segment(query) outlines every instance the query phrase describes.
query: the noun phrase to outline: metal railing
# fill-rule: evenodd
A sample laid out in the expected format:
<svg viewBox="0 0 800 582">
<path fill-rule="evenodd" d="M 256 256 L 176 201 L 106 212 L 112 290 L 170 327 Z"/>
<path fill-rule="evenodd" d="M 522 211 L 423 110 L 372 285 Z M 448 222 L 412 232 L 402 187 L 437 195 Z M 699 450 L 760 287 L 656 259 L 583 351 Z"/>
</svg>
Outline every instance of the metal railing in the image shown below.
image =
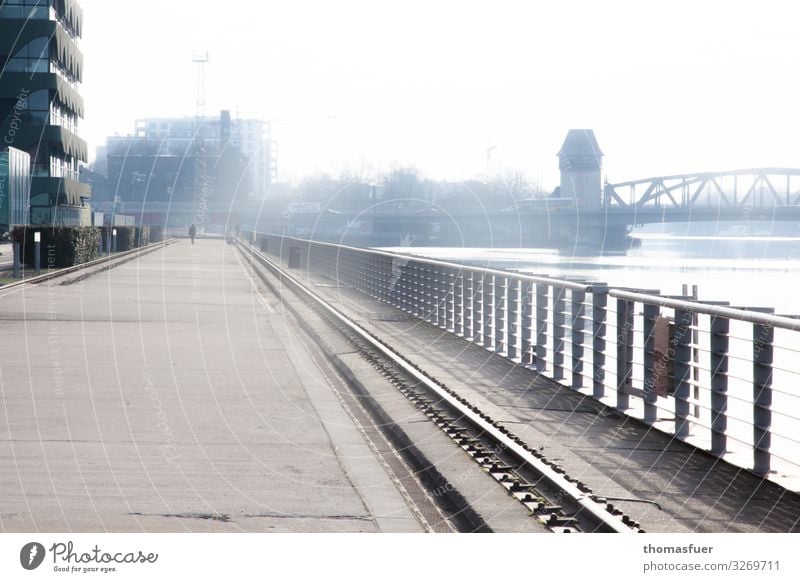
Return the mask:
<svg viewBox="0 0 800 582">
<path fill-rule="evenodd" d="M 685 296 L 664 296 L 656 290 L 613 289 L 602 283 L 561 279 L 472 266 L 390 252 L 316 242 L 271 234 L 245 233 L 257 248 L 285 260 L 290 267 L 330 278 L 340 285 L 348 286 L 519 364 L 533 368 L 543 375 L 730 462 L 796 489 L 800 466 L 800 320 L 773 314 L 769 309 L 733 307 L 721 302 L 701 302 Z"/>
</svg>

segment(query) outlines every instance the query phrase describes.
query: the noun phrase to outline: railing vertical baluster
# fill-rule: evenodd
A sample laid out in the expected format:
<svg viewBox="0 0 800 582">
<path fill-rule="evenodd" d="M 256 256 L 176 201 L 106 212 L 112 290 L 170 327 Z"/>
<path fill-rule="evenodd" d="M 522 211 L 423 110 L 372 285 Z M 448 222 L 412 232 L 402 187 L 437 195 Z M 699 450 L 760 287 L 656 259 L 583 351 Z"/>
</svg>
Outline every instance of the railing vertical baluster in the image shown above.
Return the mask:
<svg viewBox="0 0 800 582">
<path fill-rule="evenodd" d="M 465 308 L 465 274 L 463 269 L 459 268 L 455 275 L 454 286 L 454 307 L 453 332 L 457 335 L 464 336 Z"/>
<path fill-rule="evenodd" d="M 435 266 L 431 268 L 431 323 L 437 326 L 441 325 L 440 311 L 442 299 L 441 290 L 442 287 L 441 282 L 441 267 Z"/>
<path fill-rule="evenodd" d="M 537 330 L 536 339 L 536 370 L 543 373 L 547 368 L 547 342 L 548 320 L 549 285 L 542 283 L 536 283 L 536 326 Z"/>
<path fill-rule="evenodd" d="M 469 341 L 473 341 L 474 337 L 474 306 L 475 300 L 474 296 L 475 290 L 475 272 L 471 270 L 463 273 L 465 286 L 464 291 L 464 311 L 463 338 Z"/>
<path fill-rule="evenodd" d="M 473 312 L 472 341 L 478 345 L 482 345 L 483 337 L 483 292 L 485 281 L 485 275 L 476 271 L 474 280 L 473 307 Z"/>
<path fill-rule="evenodd" d="M 606 339 L 607 331 L 607 311 L 608 289 L 603 287 L 593 287 L 592 291 L 593 337 L 593 354 L 592 358 L 593 376 L 593 396 L 598 399 L 605 397 L 605 379 L 606 353 L 607 343 Z"/>
<path fill-rule="evenodd" d="M 532 364 L 534 359 L 532 339 L 533 341 L 533 303 L 535 295 L 535 284 L 529 281 L 520 281 L 520 301 L 521 305 L 520 316 L 520 361 L 522 365 L 527 366 Z"/>
<path fill-rule="evenodd" d="M 710 327 L 710 359 L 711 381 L 711 452 L 716 455 L 723 455 L 727 449 L 728 363 L 730 320 L 725 318 L 712 316 Z"/>
<path fill-rule="evenodd" d="M 403 263 L 398 262 L 397 267 L 399 275 L 398 276 L 397 286 L 400 299 L 400 307 L 405 313 L 410 313 L 411 302 L 410 299 L 411 269 L 411 261 Z"/>
<path fill-rule="evenodd" d="M 399 282 L 402 299 L 403 310 L 410 314 L 413 314 L 413 277 L 414 271 L 413 266 L 413 262 L 407 261 L 399 267 L 401 273 Z"/>
<path fill-rule="evenodd" d="M 424 314 L 425 308 L 424 303 L 425 299 L 424 294 L 422 276 L 423 278 L 422 268 L 422 264 L 414 261 L 412 270 L 413 274 L 412 279 L 412 314 L 419 319 L 424 319 Z"/>
<path fill-rule="evenodd" d="M 423 319 L 428 322 L 432 321 L 433 307 L 433 297 L 431 275 L 431 267 L 426 264 L 422 264 L 421 268 L 422 278 L 422 289 L 424 306 L 423 307 Z"/>
<path fill-rule="evenodd" d="M 507 290 L 508 280 L 506 277 L 494 276 L 494 337 L 493 346 L 494 352 L 499 354 L 503 353 L 506 342 L 505 336 L 508 323 L 507 312 Z"/>
<path fill-rule="evenodd" d="M 429 322 L 438 326 L 440 321 L 439 314 L 440 302 L 441 300 L 440 267 L 436 266 L 429 266 L 430 280 L 430 289 L 431 305 Z"/>
<path fill-rule="evenodd" d="M 482 341 L 481 345 L 487 349 L 491 349 L 494 337 L 493 334 L 495 295 L 494 281 L 495 277 L 492 275 L 484 275 L 482 315 L 483 315 L 482 336 Z"/>
<path fill-rule="evenodd" d="M 456 309 L 456 273 L 452 267 L 446 269 L 445 285 L 446 289 L 445 320 L 445 329 L 449 332 L 454 332 L 455 328 L 455 321 L 456 317 L 455 313 Z"/>
<path fill-rule="evenodd" d="M 675 388 L 673 393 L 675 410 L 675 437 L 684 438 L 689 435 L 691 407 L 689 400 L 691 396 L 691 387 L 690 383 L 692 364 L 692 347 L 691 349 L 693 313 L 689 311 L 675 309 L 675 324 L 672 342 L 675 351 L 674 360 L 674 374 Z"/>
<path fill-rule="evenodd" d="M 618 298 L 617 303 L 617 381 L 616 408 L 620 410 L 627 410 L 630 406 L 630 394 L 632 386 L 633 362 L 634 314 L 634 302 Z"/>
<path fill-rule="evenodd" d="M 565 354 L 565 340 L 566 328 L 565 324 L 566 318 L 565 314 L 566 306 L 566 290 L 563 286 L 554 288 L 553 305 L 553 379 L 561 381 L 565 376 L 564 364 Z"/>
<path fill-rule="evenodd" d="M 660 313 L 659 306 L 651 304 L 643 304 L 643 336 L 644 340 L 643 351 L 644 378 L 643 385 L 644 417 L 644 422 L 650 424 L 656 423 L 657 417 L 657 399 L 655 367 L 655 336 L 656 320 Z"/>
<path fill-rule="evenodd" d="M 438 317 L 438 326 L 446 330 L 450 329 L 452 319 L 449 315 L 453 312 L 450 307 L 450 295 L 452 290 L 452 286 L 449 281 L 450 275 L 450 268 L 446 267 L 438 267 L 439 277 L 439 288 Z"/>
<path fill-rule="evenodd" d="M 507 358 L 514 362 L 521 362 L 519 347 L 520 349 L 519 336 L 520 306 L 520 297 L 522 286 L 522 282 L 516 278 L 508 279 L 507 312 L 507 337 Z"/>
<path fill-rule="evenodd" d="M 572 334 L 571 338 L 572 344 L 572 389 L 581 389 L 584 385 L 584 361 L 585 323 L 584 319 L 585 313 L 586 292 L 574 290 L 571 293 L 571 300 Z"/>
<path fill-rule="evenodd" d="M 754 472 L 761 475 L 769 475 L 771 468 L 771 456 L 772 390 L 774 327 L 770 325 L 753 324 L 753 404 Z"/>
</svg>

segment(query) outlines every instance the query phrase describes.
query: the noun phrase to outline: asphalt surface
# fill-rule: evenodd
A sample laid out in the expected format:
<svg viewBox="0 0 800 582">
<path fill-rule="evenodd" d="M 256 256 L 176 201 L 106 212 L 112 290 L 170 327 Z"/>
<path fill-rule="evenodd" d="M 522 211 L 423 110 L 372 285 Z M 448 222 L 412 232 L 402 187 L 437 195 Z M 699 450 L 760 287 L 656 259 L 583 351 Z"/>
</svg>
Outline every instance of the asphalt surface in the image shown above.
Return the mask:
<svg viewBox="0 0 800 582">
<path fill-rule="evenodd" d="M 276 299 L 259 291 L 233 247 L 219 240 L 201 240 L 193 247 L 187 240 L 69 286 L 57 281 L 0 292 L 0 532 L 64 531 L 171 532 L 175 531 L 400 532 L 423 531 L 411 507 L 342 405 L 338 384 L 312 361 L 310 344 Z"/>
</svg>

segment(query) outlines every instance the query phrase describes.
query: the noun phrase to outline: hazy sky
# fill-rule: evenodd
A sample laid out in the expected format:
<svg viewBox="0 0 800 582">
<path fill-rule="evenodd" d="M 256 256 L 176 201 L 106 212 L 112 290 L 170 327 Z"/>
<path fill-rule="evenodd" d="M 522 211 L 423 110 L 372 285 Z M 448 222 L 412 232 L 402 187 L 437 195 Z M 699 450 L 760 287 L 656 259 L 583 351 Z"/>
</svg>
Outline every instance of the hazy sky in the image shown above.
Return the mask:
<svg viewBox="0 0 800 582">
<path fill-rule="evenodd" d="M 610 182 L 663 174 L 757 166 L 800 166 L 800 38 L 796 2 L 680 1 L 615 1 L 327 0 L 241 0 L 237 2 L 194 0 L 81 0 L 87 16 L 84 39 L 87 115 L 82 132 L 92 148 L 114 133 L 128 134 L 136 117 L 194 114 L 196 85 L 192 49 L 209 49 L 212 60 L 207 70 L 207 114 L 226 108 L 245 116 L 276 120 L 272 132 L 279 145 L 279 179 L 294 180 L 316 171 L 372 174 L 399 164 L 416 166 L 429 177 L 462 179 L 487 173 L 487 147 L 496 145 L 489 171 L 518 170 L 552 188 L 557 179 L 556 153 L 568 128 L 592 127 L 606 156 L 605 169 Z"/>
</svg>

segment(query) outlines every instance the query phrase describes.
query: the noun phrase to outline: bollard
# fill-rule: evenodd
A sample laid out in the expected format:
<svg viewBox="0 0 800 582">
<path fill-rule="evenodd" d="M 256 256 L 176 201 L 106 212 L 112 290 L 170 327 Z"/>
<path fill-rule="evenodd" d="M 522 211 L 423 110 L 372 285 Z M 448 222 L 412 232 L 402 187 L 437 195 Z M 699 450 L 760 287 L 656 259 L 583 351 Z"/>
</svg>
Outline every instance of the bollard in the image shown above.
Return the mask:
<svg viewBox="0 0 800 582">
<path fill-rule="evenodd" d="M 19 243 L 13 243 L 13 277 L 18 280 L 21 276 L 21 259 L 20 255 L 21 249 Z"/>
<path fill-rule="evenodd" d="M 35 274 L 38 275 L 41 273 L 41 232 L 34 232 L 34 266 Z"/>
</svg>

